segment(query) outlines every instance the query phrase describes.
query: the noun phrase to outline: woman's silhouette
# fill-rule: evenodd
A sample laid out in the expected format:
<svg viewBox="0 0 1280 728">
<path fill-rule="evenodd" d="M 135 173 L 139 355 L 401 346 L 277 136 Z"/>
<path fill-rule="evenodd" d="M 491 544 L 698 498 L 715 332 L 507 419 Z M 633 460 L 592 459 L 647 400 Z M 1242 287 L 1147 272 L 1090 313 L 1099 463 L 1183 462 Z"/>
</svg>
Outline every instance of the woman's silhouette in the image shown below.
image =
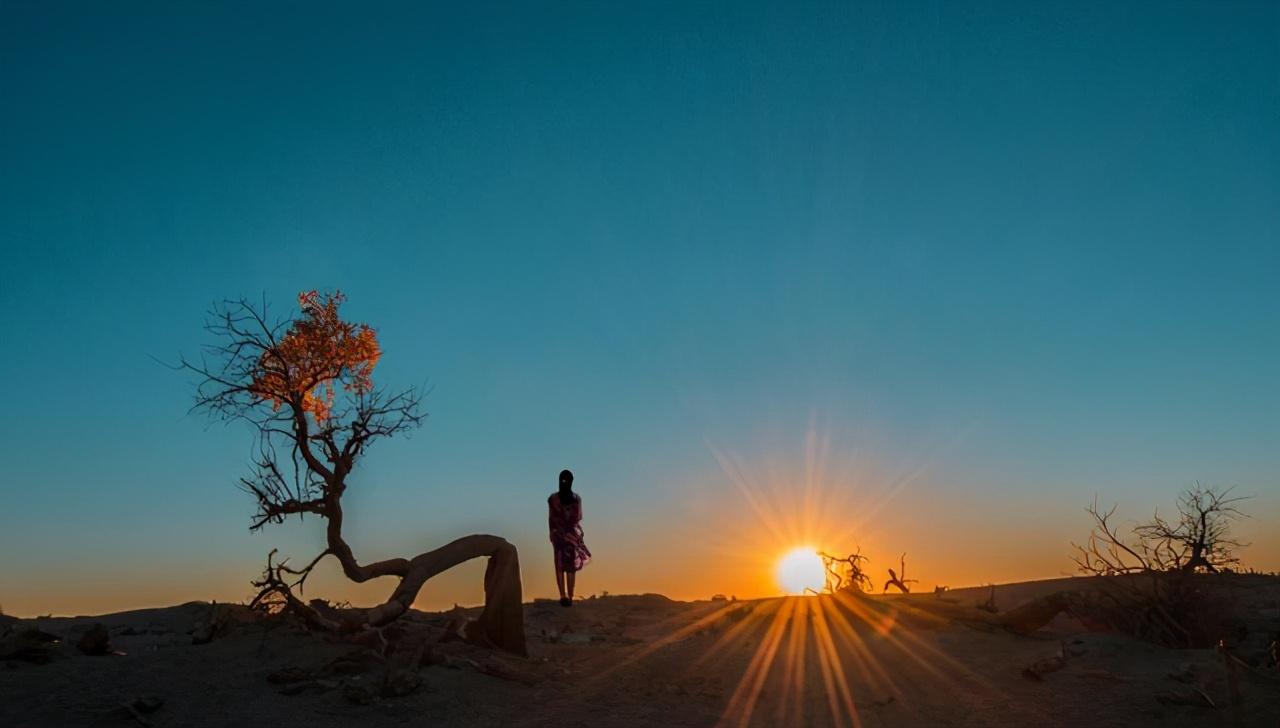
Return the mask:
<svg viewBox="0 0 1280 728">
<path fill-rule="evenodd" d="M 568 470 L 562 470 L 559 476 L 559 489 L 548 498 L 550 540 L 553 546 L 557 586 L 559 590 L 561 606 L 572 607 L 576 573 L 589 561 L 591 555 L 583 540 L 583 531 L 580 524 L 582 517 L 582 499 L 572 491 L 573 474 Z"/>
</svg>

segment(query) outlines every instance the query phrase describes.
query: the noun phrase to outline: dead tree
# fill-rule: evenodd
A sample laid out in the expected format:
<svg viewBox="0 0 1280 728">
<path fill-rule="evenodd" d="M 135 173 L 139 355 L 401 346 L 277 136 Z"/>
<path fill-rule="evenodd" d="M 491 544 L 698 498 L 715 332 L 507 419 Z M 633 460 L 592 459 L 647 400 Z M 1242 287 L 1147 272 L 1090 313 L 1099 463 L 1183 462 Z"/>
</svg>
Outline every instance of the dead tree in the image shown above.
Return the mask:
<svg viewBox="0 0 1280 728">
<path fill-rule="evenodd" d="M 199 376 L 194 409 L 221 420 L 249 422 L 257 437 L 250 474 L 240 479 L 240 486 L 255 499 L 257 507 L 250 531 L 295 515 L 301 520 L 310 515 L 326 521 L 326 548 L 299 569 L 270 554 L 251 606 L 269 611 L 295 613 L 313 628 L 348 633 L 389 623 L 407 612 L 428 578 L 473 558 L 488 557 L 483 614 L 462 629 L 467 640 L 525 654 L 518 556 L 514 545 L 495 535 L 469 535 L 417 556 L 361 563 L 345 540 L 343 500 L 356 464 L 375 441 L 414 429 L 421 424 L 420 393 L 412 388 L 393 393 L 373 386 L 372 372 L 382 354 L 373 328 L 341 320 L 338 310 L 344 296 L 311 291 L 299 295 L 300 317 L 269 320 L 265 301 L 259 305 L 244 299 L 217 304 L 209 314 L 205 329 L 216 338 L 195 361 L 183 357 L 178 366 Z M 400 581 L 386 602 L 370 608 L 333 609 L 318 600 L 308 604 L 298 598 L 309 575 L 326 556 L 337 560 L 345 576 L 356 583 L 391 575 Z"/>
<path fill-rule="evenodd" d="M 1156 569 L 1214 573 L 1236 567 L 1240 562 L 1234 551 L 1246 545 L 1230 537 L 1231 522 L 1245 515 L 1235 507 L 1246 497 L 1232 496 L 1230 488 L 1222 490 L 1198 485 L 1184 492 L 1179 497 L 1176 522 L 1167 521 L 1156 511 L 1151 521 L 1134 528 L 1140 543 L 1148 550 L 1149 560 Z"/>
<path fill-rule="evenodd" d="M 1245 545 L 1230 536 L 1231 522 L 1245 515 L 1235 507 L 1245 497 L 1233 497 L 1230 489 L 1221 490 L 1198 484 L 1180 495 L 1177 506 L 1178 518 L 1172 522 L 1165 519 L 1156 511 L 1151 520 L 1133 527 L 1131 539 L 1126 539 L 1112 520 L 1116 506 L 1104 512 L 1099 509 L 1096 498 L 1086 510 L 1095 522 L 1086 545 L 1072 544 L 1077 552 L 1072 558 L 1082 573 L 1105 576 L 1155 571 L 1166 572 L 1215 572 L 1236 566 L 1239 561 L 1234 552 Z"/>
<path fill-rule="evenodd" d="M 833 594 L 843 590 L 850 591 L 870 591 L 873 587 L 872 582 L 863 569 L 863 563 L 869 562 L 869 558 L 860 554 L 860 546 L 854 553 L 841 557 L 822 552 L 818 553 L 823 561 L 826 572 L 826 591 Z"/>
<path fill-rule="evenodd" d="M 1198 485 L 1179 496 L 1177 521 L 1169 522 L 1156 513 L 1150 521 L 1133 526 L 1127 538 L 1114 522 L 1115 506 L 1103 512 L 1095 500 L 1086 510 L 1095 524 L 1085 545 L 1073 543 L 1073 560 L 1082 574 L 1100 577 L 1096 589 L 1076 597 L 1073 609 L 1078 616 L 1114 627 L 1146 640 L 1170 646 L 1205 646 L 1214 640 L 1223 606 L 1201 579 L 1239 564 L 1234 550 L 1244 545 L 1230 536 L 1230 523 L 1244 515 L 1235 507 L 1243 498 L 1230 496 L 1231 491 Z"/>
<path fill-rule="evenodd" d="M 1081 573 L 1102 576 L 1109 576 L 1154 570 L 1153 565 L 1141 544 L 1130 545 L 1112 521 L 1117 507 L 1113 506 L 1104 512 L 1098 506 L 1097 497 L 1085 510 L 1095 522 L 1085 546 L 1071 542 L 1077 553 L 1071 557 Z"/>
<path fill-rule="evenodd" d="M 901 575 L 897 574 L 892 568 L 888 568 L 889 578 L 881 592 L 886 592 L 890 586 L 895 586 L 904 594 L 908 594 L 909 590 L 908 583 L 918 583 L 918 580 L 906 578 L 905 565 L 905 551 L 900 558 L 900 565 Z"/>
</svg>

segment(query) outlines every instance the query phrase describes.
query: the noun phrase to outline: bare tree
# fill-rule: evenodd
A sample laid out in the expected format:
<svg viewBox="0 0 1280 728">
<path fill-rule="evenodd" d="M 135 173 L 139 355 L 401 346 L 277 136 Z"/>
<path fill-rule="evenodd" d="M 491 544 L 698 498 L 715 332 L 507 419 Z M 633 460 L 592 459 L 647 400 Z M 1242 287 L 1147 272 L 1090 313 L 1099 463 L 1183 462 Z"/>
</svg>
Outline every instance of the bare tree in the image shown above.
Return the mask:
<svg viewBox="0 0 1280 728">
<path fill-rule="evenodd" d="M 249 422 L 257 436 L 250 475 L 240 479 L 240 485 L 258 504 L 249 529 L 311 515 L 326 521 L 326 548 L 299 569 L 271 553 L 251 604 L 259 609 L 294 612 L 315 628 L 345 632 L 387 624 L 407 612 L 427 579 L 471 558 L 489 557 L 485 578 L 485 607 L 479 619 L 463 626 L 463 636 L 471 641 L 525 654 L 518 556 L 514 546 L 496 535 L 468 535 L 418 556 L 360 563 L 343 536 L 343 498 L 356 465 L 374 441 L 412 430 L 421 424 L 420 393 L 414 388 L 393 392 L 373 387 L 372 372 L 381 354 L 373 328 L 341 320 L 338 311 L 343 295 L 312 292 L 300 294 L 301 317 L 271 321 L 266 306 L 243 299 L 214 306 L 205 328 L 215 339 L 196 361 L 183 358 L 178 366 L 199 376 L 194 409 L 223 420 Z M 346 578 L 358 583 L 385 576 L 399 577 L 399 583 L 385 603 L 366 609 L 334 609 L 316 599 L 306 604 L 298 598 L 309 575 L 326 556 L 337 559 Z"/>
<path fill-rule="evenodd" d="M 1177 504 L 1178 517 L 1174 522 L 1167 521 L 1156 511 L 1151 521 L 1138 526 L 1135 530 L 1140 542 L 1148 549 L 1149 559 L 1156 568 L 1164 570 L 1201 571 L 1212 573 L 1238 566 L 1239 560 L 1234 551 L 1246 545 L 1232 537 L 1230 532 L 1232 521 L 1245 516 L 1235 506 L 1247 497 L 1231 496 L 1232 489 L 1220 490 L 1198 484 L 1182 493 Z"/>
<path fill-rule="evenodd" d="M 1180 495 L 1177 505 L 1178 517 L 1173 521 L 1166 520 L 1156 511 L 1151 520 L 1132 527 L 1132 538 L 1126 539 L 1114 522 L 1115 506 L 1104 512 L 1098 506 L 1096 498 L 1086 510 L 1095 522 L 1086 545 L 1072 544 L 1077 553 L 1072 557 L 1082 574 L 1113 575 L 1153 571 L 1216 572 L 1239 564 L 1235 550 L 1245 545 L 1231 537 L 1231 522 L 1245 516 L 1235 505 L 1247 498 L 1231 495 L 1231 489 L 1222 490 L 1198 484 Z"/>
<path fill-rule="evenodd" d="M 1082 591 L 1072 597 L 1072 610 L 1077 616 L 1111 626 L 1152 642 L 1179 647 L 1205 647 L 1219 637 L 1221 614 L 1227 609 L 1222 595 L 1204 585 L 1203 576 L 1232 568 L 1239 562 L 1234 551 L 1244 545 L 1230 535 L 1231 522 L 1245 515 L 1235 506 L 1245 498 L 1232 496 L 1231 491 L 1197 485 L 1181 494 L 1177 504 L 1178 518 L 1172 522 L 1155 513 L 1150 521 L 1133 526 L 1127 538 L 1115 522 L 1115 506 L 1103 512 L 1095 501 L 1086 509 L 1095 524 L 1085 545 L 1072 544 L 1076 552 L 1072 557 L 1081 573 L 1108 578 L 1097 582 L 1094 589 Z"/>
<path fill-rule="evenodd" d="M 869 558 L 860 554 L 860 546 L 855 552 L 843 557 L 833 555 L 823 552 L 819 554 L 823 561 L 826 572 L 826 591 L 833 594 L 842 591 L 867 591 L 873 588 L 871 580 L 865 573 L 863 569 L 863 564 L 869 562 Z"/>
<path fill-rule="evenodd" d="M 1095 522 L 1085 545 L 1071 543 L 1077 553 L 1071 557 L 1082 573 L 1097 575 L 1115 575 L 1153 570 L 1152 564 L 1141 544 L 1130 545 L 1120 533 L 1113 520 L 1117 505 L 1104 512 L 1100 509 L 1095 495 L 1094 501 L 1085 510 Z"/>
</svg>

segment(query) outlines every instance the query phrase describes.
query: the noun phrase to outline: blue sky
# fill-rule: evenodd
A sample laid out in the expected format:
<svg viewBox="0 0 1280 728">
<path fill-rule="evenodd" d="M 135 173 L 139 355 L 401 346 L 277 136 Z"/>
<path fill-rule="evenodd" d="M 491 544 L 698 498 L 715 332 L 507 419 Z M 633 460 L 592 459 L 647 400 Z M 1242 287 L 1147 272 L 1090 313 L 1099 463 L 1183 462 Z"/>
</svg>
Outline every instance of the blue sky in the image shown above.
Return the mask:
<svg viewBox="0 0 1280 728">
<path fill-rule="evenodd" d="M 252 503 L 232 486 L 247 461 L 250 433 L 187 415 L 192 382 L 157 364 L 204 344 L 201 313 L 217 298 L 266 295 L 282 313 L 305 288 L 343 289 L 349 316 L 376 326 L 385 349 L 378 382 L 430 385 L 424 429 L 371 451 L 350 498 L 352 543 L 363 558 L 414 553 L 475 529 L 503 534 L 521 546 L 529 593 L 551 593 L 542 501 L 563 466 L 578 471 L 596 561 L 584 588 L 696 595 L 764 588 L 742 575 L 707 576 L 726 554 L 714 531 L 735 528 L 741 495 L 717 465 L 715 451 L 782 467 L 773 488 L 786 492 L 810 431 L 830 439 L 833 453 L 858 453 L 861 489 L 894 494 L 871 550 L 913 548 L 939 583 L 1053 576 L 1065 570 L 1065 540 L 1088 531 L 1080 509 L 1098 491 L 1140 516 L 1198 479 L 1257 495 L 1245 528 L 1257 566 L 1280 569 L 1280 541 L 1268 534 L 1280 513 L 1276 362 L 1280 346 L 1280 7 L 1273 3 L 933 4 L 581 4 L 550 7 L 288 4 L 4 3 L 0 5 L 0 308 L 8 414 L 0 422 L 0 604 L 17 613 L 137 606 L 196 598 L 240 599 L 265 552 L 277 544 L 301 560 L 323 546 L 314 522 L 246 535 Z M 423 593 L 425 607 L 477 598 L 474 567 Z M 967 555 L 992 559 L 988 572 L 973 574 Z"/>
</svg>

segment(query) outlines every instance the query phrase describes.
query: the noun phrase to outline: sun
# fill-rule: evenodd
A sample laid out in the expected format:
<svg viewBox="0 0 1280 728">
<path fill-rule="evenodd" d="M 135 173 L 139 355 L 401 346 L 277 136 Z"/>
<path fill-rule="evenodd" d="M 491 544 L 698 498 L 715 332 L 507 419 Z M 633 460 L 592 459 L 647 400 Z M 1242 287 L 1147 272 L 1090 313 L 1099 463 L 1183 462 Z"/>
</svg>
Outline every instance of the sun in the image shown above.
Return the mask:
<svg viewBox="0 0 1280 728">
<path fill-rule="evenodd" d="M 776 568 L 776 579 L 786 593 L 793 595 L 803 595 L 809 590 L 820 592 L 824 589 L 826 580 L 825 565 L 814 548 L 800 547 L 792 550 L 781 557 Z"/>
</svg>

